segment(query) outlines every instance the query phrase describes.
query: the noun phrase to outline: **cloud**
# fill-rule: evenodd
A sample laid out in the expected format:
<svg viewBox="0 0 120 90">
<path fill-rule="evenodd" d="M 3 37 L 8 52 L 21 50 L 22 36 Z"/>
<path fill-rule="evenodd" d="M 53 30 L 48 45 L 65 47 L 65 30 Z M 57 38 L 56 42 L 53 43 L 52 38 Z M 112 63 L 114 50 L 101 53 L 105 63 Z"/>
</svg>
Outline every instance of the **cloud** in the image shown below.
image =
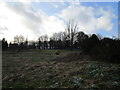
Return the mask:
<svg viewBox="0 0 120 90">
<path fill-rule="evenodd" d="M 74 19 L 77 23 L 78 21 L 79 29 L 87 33 L 94 33 L 98 31 L 99 30 L 103 30 L 108 31 L 112 30 L 113 26 L 112 20 L 113 20 L 114 17 L 115 19 L 115 15 L 113 13 L 113 9 L 109 7 L 93 8 L 95 7 L 86 6 L 78 5 L 80 6 L 73 5 L 71 6 L 70 6 L 62 10 L 58 15 L 61 19 L 62 18 L 67 21 L 71 19 Z"/>
<path fill-rule="evenodd" d="M 65 29 L 65 22 L 63 21 L 68 21 L 69 19 L 73 19 L 78 22 L 79 28 L 79 29 L 87 33 L 93 33 L 97 31 L 102 29 L 108 31 L 110 31 L 113 27 L 112 19 L 116 16 L 113 13 L 113 12 L 112 8 L 96 8 L 88 6 L 83 6 L 78 4 L 80 3 L 70 3 L 70 6 L 67 6 L 67 4 L 62 2 L 59 4 L 60 3 L 56 3 L 54 6 L 54 8 L 58 8 L 62 7 L 62 10 L 58 12 L 60 13 L 54 14 L 50 16 L 39 8 L 40 7 L 36 7 L 32 2 L 10 2 L 8 3 L 0 3 L 0 26 L 2 27 L 6 27 L 8 30 L 0 32 L 0 38 L 4 37 L 8 40 L 10 41 L 13 40 L 14 36 L 17 35 L 25 35 L 23 36 L 28 37 L 28 40 L 31 40 L 38 39 L 38 37 L 44 34 L 46 34 L 50 36 L 55 32 L 64 31 Z"/>
<path fill-rule="evenodd" d="M 12 40 L 14 36 L 17 35 L 21 34 L 22 35 L 26 36 L 28 33 L 31 37 L 32 36 L 34 35 L 31 33 L 35 33 L 34 32 L 30 33 L 29 31 L 34 31 L 32 30 L 36 25 L 35 26 L 34 22 L 40 22 L 38 17 L 37 19 L 34 14 L 35 13 L 33 13 L 29 11 L 28 12 L 29 8 L 26 7 L 25 9 L 25 5 L 21 4 L 23 3 L 19 3 L 15 2 L 17 3 L 6 3 L 3 5 L 1 5 L 0 10 L 1 13 L 0 14 L 0 16 L 3 16 L 1 17 L 0 24 L 0 25 L 4 27 L 5 25 L 8 29 L 7 33 L 6 31 L 4 35 L 6 36 L 6 38 L 10 40 L 11 38 Z M 28 25 L 23 23 L 26 21 L 30 23 L 28 24 L 31 24 L 31 29 L 30 29 L 26 26 Z M 34 25 L 32 28 L 33 23 Z M 2 18 L 2 17 L 6 17 L 4 18 Z"/>
<path fill-rule="evenodd" d="M 48 34 L 50 37 L 54 32 L 63 31 L 64 29 L 64 25 L 63 21 L 58 19 L 57 17 L 53 16 L 49 16 L 40 9 L 35 8 L 32 4 L 33 3 L 29 3 L 29 6 L 28 3 L 18 2 L 13 2 L 11 3 L 4 3 L 4 5 L 0 5 L 0 12 L 4 12 L 2 13 L 0 13 L 0 24 L 3 28 L 4 26 L 8 28 L 8 31 L 6 32 L 4 32 L 3 37 L 5 36 L 8 40 L 13 40 L 14 36 L 17 35 L 23 35 L 28 37 L 28 39 L 32 40 L 36 39 L 40 36 L 44 34 Z"/>
</svg>

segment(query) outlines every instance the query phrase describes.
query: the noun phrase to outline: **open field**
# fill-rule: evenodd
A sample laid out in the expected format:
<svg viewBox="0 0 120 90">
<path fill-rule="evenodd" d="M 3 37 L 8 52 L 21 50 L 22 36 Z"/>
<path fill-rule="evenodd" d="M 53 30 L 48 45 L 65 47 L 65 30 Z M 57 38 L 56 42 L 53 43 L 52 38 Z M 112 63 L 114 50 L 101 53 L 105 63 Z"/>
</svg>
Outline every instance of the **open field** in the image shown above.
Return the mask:
<svg viewBox="0 0 120 90">
<path fill-rule="evenodd" d="M 3 84 L 3 88 L 29 88 L 35 87 L 36 88 L 60 88 L 58 87 L 65 88 L 69 87 L 84 88 L 120 88 L 120 74 L 119 76 L 120 70 L 120 64 L 115 64 L 107 63 L 103 62 L 93 61 L 91 57 L 87 55 L 83 55 L 78 51 L 63 50 L 59 50 L 60 51 L 59 55 L 56 55 L 56 52 L 58 52 L 58 50 L 25 50 L 27 51 L 16 52 L 18 51 L 3 51 L 3 55 L 2 59 L 3 61 L 2 66 L 3 64 L 2 70 L 3 70 L 2 74 L 3 74 L 2 78 Z"/>
</svg>

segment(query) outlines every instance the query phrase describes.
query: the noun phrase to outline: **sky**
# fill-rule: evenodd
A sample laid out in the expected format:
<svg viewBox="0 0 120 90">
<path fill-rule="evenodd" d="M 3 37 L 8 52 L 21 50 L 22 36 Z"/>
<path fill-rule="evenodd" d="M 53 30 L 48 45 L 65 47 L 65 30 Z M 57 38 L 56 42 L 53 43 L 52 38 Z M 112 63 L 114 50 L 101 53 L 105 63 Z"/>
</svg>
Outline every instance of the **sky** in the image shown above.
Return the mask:
<svg viewBox="0 0 120 90">
<path fill-rule="evenodd" d="M 1 2 L 0 5 L 0 39 L 5 38 L 10 42 L 10 41 L 14 40 L 14 36 L 18 35 L 22 35 L 29 40 L 36 40 L 42 35 L 48 35 L 49 37 L 53 35 L 52 34 L 56 32 L 65 31 L 66 26 L 66 22 L 70 21 L 68 20 L 73 20 L 77 23 L 79 27 L 79 31 L 82 31 L 86 33 L 87 34 L 91 34 L 95 33 L 100 35 L 102 36 L 111 37 L 116 36 L 117 38 L 118 30 L 118 3 L 116 2 L 26 2 L 21 1 L 17 2 Z"/>
</svg>

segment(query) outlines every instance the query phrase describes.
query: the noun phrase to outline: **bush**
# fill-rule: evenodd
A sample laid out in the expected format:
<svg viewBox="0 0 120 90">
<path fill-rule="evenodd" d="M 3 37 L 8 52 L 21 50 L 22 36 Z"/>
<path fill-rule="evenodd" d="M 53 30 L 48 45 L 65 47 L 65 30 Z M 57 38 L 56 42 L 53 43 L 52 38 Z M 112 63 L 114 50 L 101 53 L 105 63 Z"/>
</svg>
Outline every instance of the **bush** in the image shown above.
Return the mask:
<svg viewBox="0 0 120 90">
<path fill-rule="evenodd" d="M 119 48 L 120 44 L 120 41 L 118 40 L 111 40 L 111 42 L 109 42 L 109 43 L 105 41 L 106 42 L 101 42 L 100 45 L 97 46 L 91 49 L 90 54 L 91 56 L 98 60 L 110 62 L 116 63 L 120 63 L 120 54 L 119 56 L 120 50 L 120 46 Z"/>
</svg>

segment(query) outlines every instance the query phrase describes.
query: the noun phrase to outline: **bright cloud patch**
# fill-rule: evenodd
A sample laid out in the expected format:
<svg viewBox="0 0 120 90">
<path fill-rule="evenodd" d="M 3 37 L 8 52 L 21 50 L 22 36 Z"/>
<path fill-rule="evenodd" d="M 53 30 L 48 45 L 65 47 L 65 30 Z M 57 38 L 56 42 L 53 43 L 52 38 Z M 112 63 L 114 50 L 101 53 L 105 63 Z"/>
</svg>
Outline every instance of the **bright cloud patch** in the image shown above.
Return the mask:
<svg viewBox="0 0 120 90">
<path fill-rule="evenodd" d="M 0 13 L 0 26 L 2 27 L 6 27 L 9 29 L 3 32 L 1 30 L 0 32 L 2 32 L 2 36 L 0 37 L 4 37 L 5 36 L 7 40 L 13 40 L 14 36 L 17 35 L 22 35 L 26 37 L 26 36 L 31 40 L 36 39 L 40 36 L 44 34 L 48 34 L 50 36 L 55 32 L 64 31 L 64 26 L 63 22 L 56 17 L 54 16 L 49 16 L 43 12 L 43 11 L 39 9 L 37 10 L 31 5 L 25 5 L 25 2 L 24 4 L 20 3 L 9 3 L 5 4 L 1 4 L 0 7 L 0 12 L 4 12 L 2 13 Z"/>
<path fill-rule="evenodd" d="M 112 19 L 116 16 L 113 13 L 112 9 L 105 7 L 107 8 L 96 8 L 98 9 L 91 7 L 83 6 L 79 5 L 81 6 L 70 6 L 61 11 L 61 12 L 58 16 L 66 20 L 67 21 L 71 19 L 75 20 L 77 23 L 78 21 L 79 29 L 87 33 L 95 33 L 97 31 L 102 29 L 103 30 L 109 31 L 112 30 L 113 26 Z"/>
</svg>

